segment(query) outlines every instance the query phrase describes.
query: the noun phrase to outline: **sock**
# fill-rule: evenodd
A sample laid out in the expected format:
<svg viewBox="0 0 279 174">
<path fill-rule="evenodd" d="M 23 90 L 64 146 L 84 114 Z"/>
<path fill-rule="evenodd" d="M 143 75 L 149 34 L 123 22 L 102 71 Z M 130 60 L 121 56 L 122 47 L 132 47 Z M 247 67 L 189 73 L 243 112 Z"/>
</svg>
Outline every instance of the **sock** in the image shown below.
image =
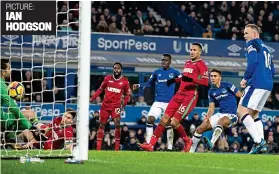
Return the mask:
<svg viewBox="0 0 279 174">
<path fill-rule="evenodd" d="M 243 119 L 241 119 L 244 125 L 248 131 L 249 133 L 252 137 L 255 143 L 260 143 L 261 141 L 261 139 L 257 129 L 257 127 L 254 121 L 250 115 L 248 114 L 245 115 L 241 118 Z"/>
<path fill-rule="evenodd" d="M 192 138 L 192 141 L 193 143 L 190 150 L 190 153 L 194 153 L 196 150 L 198 143 L 199 143 L 202 136 L 202 134 L 199 134 L 195 132 Z"/>
<path fill-rule="evenodd" d="M 155 130 L 153 136 L 151 138 L 150 143 L 153 147 L 155 145 L 159 137 L 161 137 L 162 133 L 165 131 L 165 127 L 163 125 L 159 124 L 158 125 Z"/>
<path fill-rule="evenodd" d="M 174 131 L 173 130 L 171 126 L 168 126 L 167 129 L 167 149 L 172 150 L 173 146 Z"/>
<path fill-rule="evenodd" d="M 104 135 L 104 129 L 103 128 L 99 128 L 98 132 L 97 133 L 97 148 L 95 149 L 100 150 L 101 150 L 102 143 Z"/>
<path fill-rule="evenodd" d="M 182 139 L 186 137 L 187 137 L 186 133 L 183 126 L 180 124 L 175 130 L 177 131 L 179 135 Z"/>
<path fill-rule="evenodd" d="M 257 129 L 261 139 L 264 139 L 264 133 L 262 121 L 258 118 L 254 119 L 254 121 L 256 125 Z"/>
<path fill-rule="evenodd" d="M 146 142 L 149 143 L 150 143 L 150 140 L 153 134 L 153 124 L 151 124 L 147 123 L 146 126 Z"/>
<path fill-rule="evenodd" d="M 220 136 L 223 130 L 223 126 L 219 125 L 217 125 L 214 130 L 211 140 L 211 142 L 213 145 L 213 147 L 215 143 Z"/>
<path fill-rule="evenodd" d="M 120 147 L 120 128 L 115 128 L 115 151 L 118 151 Z"/>
</svg>

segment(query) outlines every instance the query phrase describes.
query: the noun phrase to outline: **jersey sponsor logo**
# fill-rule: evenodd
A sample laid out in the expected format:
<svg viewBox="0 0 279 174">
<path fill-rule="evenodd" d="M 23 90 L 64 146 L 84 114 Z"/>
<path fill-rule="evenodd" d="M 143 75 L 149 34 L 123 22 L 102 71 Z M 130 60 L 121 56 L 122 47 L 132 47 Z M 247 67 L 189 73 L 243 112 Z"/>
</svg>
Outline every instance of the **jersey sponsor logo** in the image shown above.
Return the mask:
<svg viewBox="0 0 279 174">
<path fill-rule="evenodd" d="M 193 73 L 193 69 L 191 68 L 184 68 L 183 73 Z"/>
<path fill-rule="evenodd" d="M 123 83 L 124 82 L 120 82 L 119 85 L 122 85 Z"/>
<path fill-rule="evenodd" d="M 228 96 L 228 94 L 224 94 L 220 95 L 214 98 L 217 100 L 219 100 L 220 99 Z"/>
<path fill-rule="evenodd" d="M 164 80 L 158 80 L 159 83 L 162 83 L 167 82 L 167 79 L 162 79 Z"/>
<path fill-rule="evenodd" d="M 111 92 L 120 93 L 121 91 L 121 89 L 111 87 L 107 87 L 107 90 Z"/>
<path fill-rule="evenodd" d="M 172 78 L 174 77 L 174 74 L 173 73 L 169 73 L 169 77 Z"/>
<path fill-rule="evenodd" d="M 112 83 L 114 82 L 110 80 L 108 82 Z"/>
</svg>

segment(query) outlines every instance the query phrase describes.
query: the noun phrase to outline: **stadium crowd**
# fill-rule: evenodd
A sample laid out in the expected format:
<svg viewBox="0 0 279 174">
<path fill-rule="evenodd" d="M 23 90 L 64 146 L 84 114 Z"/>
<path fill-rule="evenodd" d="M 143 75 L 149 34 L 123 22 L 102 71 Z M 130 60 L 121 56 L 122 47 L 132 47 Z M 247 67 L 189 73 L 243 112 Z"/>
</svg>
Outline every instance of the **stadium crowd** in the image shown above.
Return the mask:
<svg viewBox="0 0 279 174">
<path fill-rule="evenodd" d="M 185 2 L 174 2 L 181 7 L 181 13 L 185 13 L 205 29 L 202 37 L 209 38 L 225 39 L 236 40 L 243 39 L 244 26 L 249 23 L 254 23 L 260 26 L 263 40 L 268 41 L 279 42 L 279 3 L 274 1 L 259 2 L 255 1 L 251 2 L 246 1 L 240 2 L 235 1 L 229 2 L 225 1 L 216 2 L 212 1 L 208 2 Z M 92 5 L 92 32 L 127 33 L 125 34 L 146 35 L 180 36 L 191 36 L 190 34 L 184 31 L 182 27 L 176 24 L 164 14 L 160 15 L 165 17 L 167 21 L 158 20 L 155 18 L 154 13 L 146 7 L 152 7 L 152 3 L 146 2 L 131 2 L 127 1 L 115 2 L 109 2 L 103 1 L 101 2 L 94 2 Z M 60 30 L 66 30 L 70 31 L 74 30 L 78 30 L 78 13 L 76 9 L 78 9 L 78 2 L 61 2 L 58 3 L 58 12 L 59 10 L 58 21 Z"/>
</svg>

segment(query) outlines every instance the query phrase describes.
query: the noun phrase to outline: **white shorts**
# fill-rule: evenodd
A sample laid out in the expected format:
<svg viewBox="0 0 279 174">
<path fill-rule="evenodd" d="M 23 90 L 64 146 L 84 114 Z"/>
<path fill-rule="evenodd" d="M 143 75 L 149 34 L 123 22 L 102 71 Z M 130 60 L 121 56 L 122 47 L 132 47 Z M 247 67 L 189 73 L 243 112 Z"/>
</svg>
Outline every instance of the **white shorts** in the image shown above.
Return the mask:
<svg viewBox="0 0 279 174">
<path fill-rule="evenodd" d="M 270 91 L 263 89 L 256 89 L 250 86 L 247 86 L 244 91 L 243 95 L 240 100 L 239 105 L 243 106 L 250 109 L 256 110 L 260 112 L 261 112 L 271 92 L 272 91 Z"/>
<path fill-rule="evenodd" d="M 149 111 L 148 116 L 154 116 L 156 121 L 157 118 L 161 118 L 165 111 L 167 107 L 168 103 L 160 102 L 154 102 L 151 107 Z"/>
<path fill-rule="evenodd" d="M 216 127 L 219 120 L 224 117 L 228 117 L 231 121 L 230 125 L 228 126 L 231 127 L 231 126 L 236 124 L 238 120 L 237 115 L 233 114 L 223 113 L 217 113 L 213 115 L 209 118 L 209 120 L 213 129 L 215 129 L 215 127 Z"/>
</svg>

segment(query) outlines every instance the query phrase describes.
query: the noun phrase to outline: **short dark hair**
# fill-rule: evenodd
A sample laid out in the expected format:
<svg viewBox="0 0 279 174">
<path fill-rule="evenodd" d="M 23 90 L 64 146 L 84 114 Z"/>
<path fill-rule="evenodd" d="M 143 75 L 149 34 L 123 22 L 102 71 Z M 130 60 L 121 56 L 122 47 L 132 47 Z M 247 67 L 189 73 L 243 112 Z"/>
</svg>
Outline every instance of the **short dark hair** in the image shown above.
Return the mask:
<svg viewBox="0 0 279 174">
<path fill-rule="evenodd" d="M 199 47 L 202 52 L 202 45 L 200 43 L 194 42 L 196 43 L 192 43 L 192 45 L 195 45 Z"/>
<path fill-rule="evenodd" d="M 1 58 L 1 71 L 3 71 L 7 69 L 7 64 L 10 63 L 9 59 L 3 58 Z"/>
<path fill-rule="evenodd" d="M 169 57 L 171 61 L 172 58 L 170 54 L 165 53 L 164 55 L 163 53 L 163 57 Z"/>
<path fill-rule="evenodd" d="M 213 73 L 211 72 L 215 72 L 218 73 L 221 77 L 222 74 L 220 70 L 216 69 L 213 69 L 209 72 Z"/>
<path fill-rule="evenodd" d="M 71 108 L 67 108 L 66 111 L 67 112 L 71 114 L 73 119 L 75 118 L 77 114 L 76 110 L 75 110 Z"/>
<path fill-rule="evenodd" d="M 113 64 L 113 68 L 115 65 L 119 65 L 121 68 L 122 70 L 123 68 L 123 67 L 121 63 L 120 62 L 116 62 Z"/>
</svg>

